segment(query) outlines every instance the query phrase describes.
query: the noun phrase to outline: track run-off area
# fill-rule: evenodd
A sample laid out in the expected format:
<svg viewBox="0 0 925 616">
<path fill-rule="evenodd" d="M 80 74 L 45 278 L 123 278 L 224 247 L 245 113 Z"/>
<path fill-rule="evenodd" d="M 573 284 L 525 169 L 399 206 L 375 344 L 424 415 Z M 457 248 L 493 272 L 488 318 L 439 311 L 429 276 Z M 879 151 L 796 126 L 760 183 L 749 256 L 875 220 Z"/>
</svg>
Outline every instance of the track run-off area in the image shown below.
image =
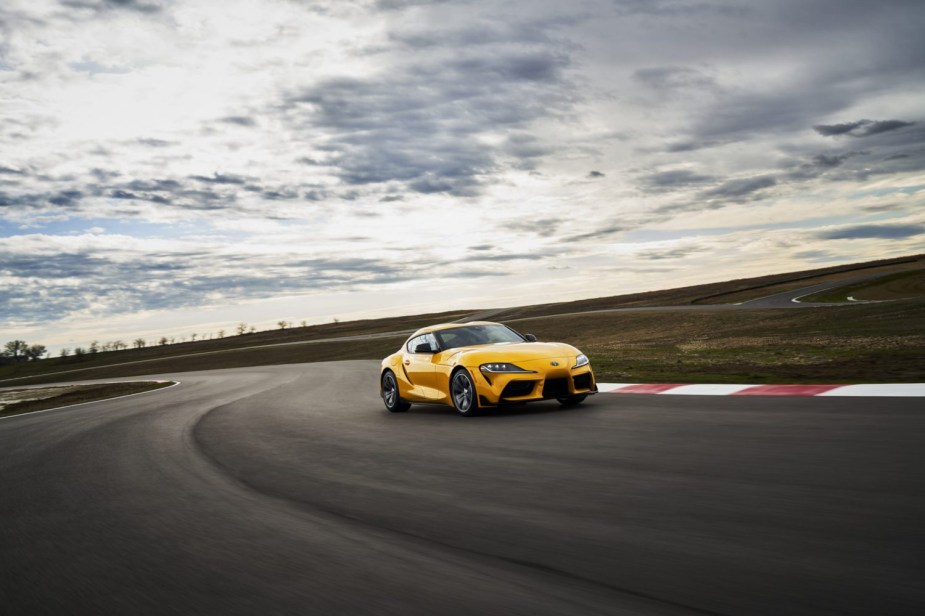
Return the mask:
<svg viewBox="0 0 925 616">
<path fill-rule="evenodd" d="M 925 447 L 925 414 L 919 397 L 633 395 L 599 394 L 575 409 L 544 402 L 462 419 L 446 407 L 415 405 L 408 413 L 388 414 L 377 394 L 378 361 L 354 361 L 247 368 L 143 377 L 180 381 L 175 388 L 0 420 L 0 604 L 5 614 L 917 614 L 925 605 Z"/>
</svg>

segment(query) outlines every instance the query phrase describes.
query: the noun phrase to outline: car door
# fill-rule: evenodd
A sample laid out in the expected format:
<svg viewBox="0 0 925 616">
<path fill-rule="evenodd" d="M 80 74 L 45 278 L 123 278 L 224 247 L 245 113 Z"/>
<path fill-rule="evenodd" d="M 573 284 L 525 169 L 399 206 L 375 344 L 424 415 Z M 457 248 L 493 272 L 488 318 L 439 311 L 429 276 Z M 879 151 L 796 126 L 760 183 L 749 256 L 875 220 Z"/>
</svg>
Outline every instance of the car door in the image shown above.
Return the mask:
<svg viewBox="0 0 925 616">
<path fill-rule="evenodd" d="M 403 366 L 408 379 L 415 388 L 414 393 L 424 398 L 431 399 L 439 398 L 440 394 L 436 390 L 436 365 L 434 361 L 434 356 L 437 349 L 437 343 L 435 337 L 431 334 L 425 334 L 410 340 L 404 352 Z"/>
</svg>

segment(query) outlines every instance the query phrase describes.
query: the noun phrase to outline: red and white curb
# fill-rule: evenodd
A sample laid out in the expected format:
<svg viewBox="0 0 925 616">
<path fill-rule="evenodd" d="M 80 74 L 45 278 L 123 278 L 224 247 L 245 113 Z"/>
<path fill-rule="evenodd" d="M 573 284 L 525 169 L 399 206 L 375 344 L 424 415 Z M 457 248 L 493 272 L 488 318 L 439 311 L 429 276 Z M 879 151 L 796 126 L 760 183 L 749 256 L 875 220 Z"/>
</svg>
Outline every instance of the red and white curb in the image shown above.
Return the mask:
<svg viewBox="0 0 925 616">
<path fill-rule="evenodd" d="M 925 383 L 873 384 L 833 385 L 789 385 L 709 384 L 644 384 L 598 383 L 598 390 L 602 393 L 635 394 L 699 395 L 776 396 L 889 397 L 925 397 Z"/>
</svg>

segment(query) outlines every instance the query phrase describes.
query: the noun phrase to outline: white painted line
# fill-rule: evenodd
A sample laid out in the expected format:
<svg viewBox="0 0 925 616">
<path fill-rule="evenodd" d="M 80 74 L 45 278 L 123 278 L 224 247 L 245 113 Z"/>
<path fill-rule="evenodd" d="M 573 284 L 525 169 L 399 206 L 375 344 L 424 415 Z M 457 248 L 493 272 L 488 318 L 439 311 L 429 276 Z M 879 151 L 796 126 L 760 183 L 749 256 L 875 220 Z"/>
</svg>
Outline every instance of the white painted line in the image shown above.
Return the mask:
<svg viewBox="0 0 925 616">
<path fill-rule="evenodd" d="M 4 416 L 0 416 L 0 420 L 35 415 L 48 412 L 102 402 L 106 402 L 119 399 L 166 390 L 181 384 L 181 381 L 174 381 L 173 384 L 162 388 L 129 394 L 108 398 L 58 407 Z M 151 382 L 149 381 L 120 381 L 120 383 L 125 382 Z M 160 383 L 170 381 L 159 381 L 153 381 Z"/>
<path fill-rule="evenodd" d="M 636 384 L 614 383 L 597 383 L 598 391 L 602 393 L 607 393 L 611 392 L 627 387 L 631 386 Z"/>
<path fill-rule="evenodd" d="M 730 395 L 754 386 L 753 385 L 743 384 L 693 384 L 689 385 L 682 385 L 667 391 L 661 393 L 671 395 Z"/>
<path fill-rule="evenodd" d="M 925 396 L 925 383 L 900 383 L 898 384 L 867 384 L 847 385 L 818 395 L 822 396 L 834 396 L 883 397 L 920 397 Z"/>
<path fill-rule="evenodd" d="M 625 392 L 646 395 L 734 395 L 745 390 L 751 390 L 747 395 L 779 395 L 845 397 L 925 397 L 925 383 L 862 384 L 834 386 L 828 385 L 817 386 L 811 385 L 759 385 L 737 384 L 699 384 L 677 385 L 613 383 L 597 383 L 599 393 L 619 393 L 626 388 L 639 387 L 639 391 Z M 833 389 L 818 392 L 829 387 Z M 762 389 L 767 390 L 766 394 L 762 394 Z M 660 386 L 665 388 L 659 391 Z"/>
</svg>

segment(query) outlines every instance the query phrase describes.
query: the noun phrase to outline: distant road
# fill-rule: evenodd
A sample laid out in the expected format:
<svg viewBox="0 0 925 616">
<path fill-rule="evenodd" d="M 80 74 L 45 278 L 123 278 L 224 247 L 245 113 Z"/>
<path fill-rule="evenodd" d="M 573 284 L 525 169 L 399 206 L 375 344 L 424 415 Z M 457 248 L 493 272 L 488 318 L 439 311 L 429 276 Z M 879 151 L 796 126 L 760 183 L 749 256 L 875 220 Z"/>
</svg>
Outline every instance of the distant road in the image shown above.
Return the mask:
<svg viewBox="0 0 925 616">
<path fill-rule="evenodd" d="M 813 303 L 800 301 L 800 299 L 815 294 L 855 284 L 860 282 L 871 281 L 888 276 L 894 273 L 878 274 L 854 277 L 849 279 L 833 281 L 775 294 L 742 302 L 739 306 L 750 308 L 781 308 L 804 307 L 835 305 L 843 306 L 846 302 L 834 303 Z M 878 303 L 873 301 L 869 302 L 860 301 L 856 303 Z"/>
<path fill-rule="evenodd" d="M 178 387 L 128 398 L 0 420 L 0 612 L 7 614 L 248 614 L 525 614 L 738 614 L 778 616 L 782 614 L 920 614 L 925 606 L 925 447 L 925 417 L 919 399 L 762 398 L 598 395 L 574 410 L 546 402 L 479 418 L 459 418 L 446 408 L 419 406 L 404 414 L 387 414 L 377 396 L 377 361 L 353 361 L 158 375 L 182 381 Z"/>
<path fill-rule="evenodd" d="M 716 311 L 750 309 L 794 309 L 852 305 L 880 302 L 855 301 L 850 304 L 846 302 L 832 303 L 799 301 L 801 298 L 821 292 L 889 276 L 891 273 L 860 276 L 803 287 L 737 303 L 672 305 L 666 306 L 620 307 L 529 317 L 521 319 L 508 319 L 511 321 L 601 313 L 667 311 Z"/>
</svg>

